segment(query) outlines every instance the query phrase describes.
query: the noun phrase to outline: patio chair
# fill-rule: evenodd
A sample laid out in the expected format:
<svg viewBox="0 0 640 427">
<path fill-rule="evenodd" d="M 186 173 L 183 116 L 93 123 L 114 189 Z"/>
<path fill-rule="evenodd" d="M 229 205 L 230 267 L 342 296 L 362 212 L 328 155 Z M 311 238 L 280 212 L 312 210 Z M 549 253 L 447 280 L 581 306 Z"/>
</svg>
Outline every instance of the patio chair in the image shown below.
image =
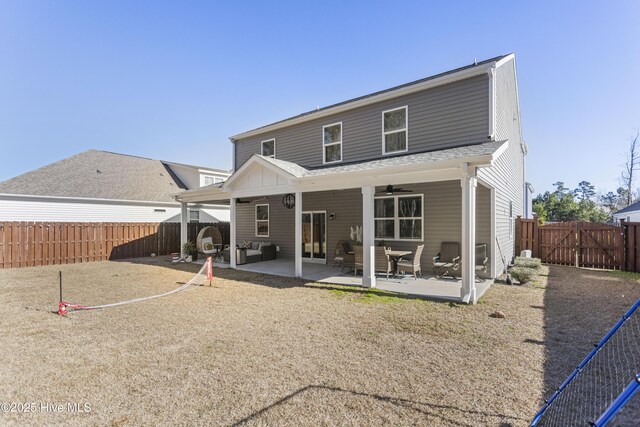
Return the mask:
<svg viewBox="0 0 640 427">
<path fill-rule="evenodd" d="M 344 262 L 344 255 L 350 253 L 350 246 L 348 241 L 344 240 L 339 240 L 336 245 L 335 251 L 334 262 L 333 267 L 342 266 Z"/>
<path fill-rule="evenodd" d="M 357 275 L 357 270 L 363 271 L 363 248 L 361 245 L 357 245 L 353 247 L 354 251 L 354 266 L 353 264 L 354 275 Z"/>
<path fill-rule="evenodd" d="M 392 263 L 387 254 L 388 249 L 382 246 L 376 246 L 375 249 L 375 272 L 386 272 L 387 280 L 389 277 L 389 273 L 393 271 Z"/>
<path fill-rule="evenodd" d="M 447 275 L 453 278 L 455 278 L 452 272 L 457 271 L 460 267 L 460 244 L 457 242 L 441 242 L 441 249 L 437 256 L 433 258 L 433 271 L 438 279 Z"/>
<path fill-rule="evenodd" d="M 487 252 L 487 244 L 482 243 L 476 245 L 475 254 L 475 275 L 476 279 L 481 280 L 478 274 L 479 272 L 486 273 L 487 271 L 487 265 L 488 261 Z"/>
<path fill-rule="evenodd" d="M 419 273 L 422 277 L 421 266 L 421 255 L 424 249 L 424 245 L 418 245 L 414 255 L 413 260 L 402 260 L 398 261 L 397 266 L 397 270 L 403 273 L 409 271 L 413 273 L 415 279 L 417 280 L 417 276 Z"/>
</svg>

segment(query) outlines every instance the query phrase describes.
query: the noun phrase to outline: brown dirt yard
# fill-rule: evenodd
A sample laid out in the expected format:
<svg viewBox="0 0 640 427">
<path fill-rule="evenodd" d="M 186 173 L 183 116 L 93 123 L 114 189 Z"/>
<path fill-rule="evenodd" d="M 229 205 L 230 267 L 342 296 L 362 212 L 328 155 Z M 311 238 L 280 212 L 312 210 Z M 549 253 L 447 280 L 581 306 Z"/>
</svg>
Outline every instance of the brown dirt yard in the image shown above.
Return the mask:
<svg viewBox="0 0 640 427">
<path fill-rule="evenodd" d="M 155 300 L 108 309 L 73 313 L 63 318 L 51 312 L 57 309 L 57 271 L 64 271 L 65 299 L 82 304 L 99 304 L 168 291 L 192 277 L 199 265 L 172 266 L 165 258 L 135 260 L 0 270 L 0 402 L 36 403 L 35 413 L 0 413 L 1 425 L 376 425 L 527 426 L 546 393 L 559 384 L 604 333 L 640 295 L 640 285 L 635 277 L 564 267 L 550 267 L 536 284 L 524 286 L 493 285 L 477 306 L 425 301 L 398 295 L 228 270 L 216 270 L 213 284 Z M 89 403 L 90 412 L 40 412 L 43 404 Z M 489 317 L 496 309 L 505 312 L 506 320 Z"/>
</svg>

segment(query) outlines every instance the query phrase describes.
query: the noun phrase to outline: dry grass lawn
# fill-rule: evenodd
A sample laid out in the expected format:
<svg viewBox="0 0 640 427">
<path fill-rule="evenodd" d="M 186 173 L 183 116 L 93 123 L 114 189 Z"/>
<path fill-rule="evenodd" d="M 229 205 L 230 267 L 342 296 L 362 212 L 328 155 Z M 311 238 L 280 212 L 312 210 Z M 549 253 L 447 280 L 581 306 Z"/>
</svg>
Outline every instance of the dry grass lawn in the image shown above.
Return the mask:
<svg viewBox="0 0 640 427">
<path fill-rule="evenodd" d="M 519 287 L 495 284 L 475 307 L 433 302 L 352 288 L 330 286 L 237 271 L 218 270 L 212 287 L 201 287 L 164 298 L 110 309 L 73 313 L 64 318 L 51 313 L 57 309 L 57 270 L 64 271 L 66 300 L 93 305 L 164 292 L 191 278 L 198 266 L 182 265 L 176 269 L 164 259 L 130 262 L 101 262 L 51 267 L 0 270 L 0 402 L 89 402 L 89 413 L 0 413 L 0 424 L 39 425 L 336 425 L 387 425 L 526 426 L 552 383 L 561 381 L 587 350 L 583 342 L 596 340 L 640 294 L 640 287 L 634 278 L 617 277 L 607 273 L 556 267 L 536 285 Z M 593 305 L 575 304 L 584 294 L 576 291 L 575 278 L 580 277 L 580 285 L 598 290 L 600 320 L 591 323 Z M 585 331 L 572 343 L 555 339 L 562 322 L 581 322 Z M 495 309 L 505 312 L 506 320 L 488 317 Z M 545 307 L 553 307 L 553 317 Z"/>
</svg>

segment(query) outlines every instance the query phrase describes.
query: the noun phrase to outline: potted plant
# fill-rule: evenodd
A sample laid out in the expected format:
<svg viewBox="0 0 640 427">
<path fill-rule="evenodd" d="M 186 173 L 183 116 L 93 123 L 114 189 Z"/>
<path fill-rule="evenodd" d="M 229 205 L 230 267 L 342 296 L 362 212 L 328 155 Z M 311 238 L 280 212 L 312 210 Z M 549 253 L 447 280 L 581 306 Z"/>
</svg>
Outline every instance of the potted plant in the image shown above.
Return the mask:
<svg viewBox="0 0 640 427">
<path fill-rule="evenodd" d="M 196 247 L 194 243 L 192 242 L 187 242 L 183 244 L 182 249 L 184 257 L 186 258 L 190 256 L 192 261 L 196 261 L 198 257 L 198 252 Z"/>
</svg>

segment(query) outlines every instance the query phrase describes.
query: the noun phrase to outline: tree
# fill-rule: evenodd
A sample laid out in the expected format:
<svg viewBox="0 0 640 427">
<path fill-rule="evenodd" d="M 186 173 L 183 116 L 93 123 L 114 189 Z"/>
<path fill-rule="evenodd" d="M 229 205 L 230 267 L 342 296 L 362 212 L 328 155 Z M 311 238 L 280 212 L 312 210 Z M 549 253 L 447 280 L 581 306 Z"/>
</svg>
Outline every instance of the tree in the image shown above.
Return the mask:
<svg viewBox="0 0 640 427">
<path fill-rule="evenodd" d="M 587 181 L 581 181 L 578 186 L 574 191 L 574 195 L 578 198 L 579 201 L 590 200 L 594 197 L 596 193 L 594 185 Z"/>
<path fill-rule="evenodd" d="M 547 191 L 543 194 L 538 195 L 533 201 L 533 209 L 536 215 L 543 221 L 577 221 L 604 222 L 609 219 L 609 213 L 600 206 L 592 199 L 595 195 L 594 186 L 587 181 L 582 181 L 575 190 L 571 190 L 565 186 L 563 182 L 557 182 L 553 184 L 556 189 L 552 192 Z M 611 193 L 611 199 L 614 200 L 617 196 Z"/>
<path fill-rule="evenodd" d="M 620 180 L 622 187 L 625 191 L 626 200 L 625 201 L 625 206 L 629 206 L 633 201 L 633 185 L 636 177 L 635 174 L 637 166 L 640 164 L 640 146 L 638 146 L 638 142 L 640 135 L 640 130 L 637 130 L 635 137 L 632 137 L 627 155 L 627 159 L 625 164 L 625 168 L 621 175 Z"/>
</svg>

